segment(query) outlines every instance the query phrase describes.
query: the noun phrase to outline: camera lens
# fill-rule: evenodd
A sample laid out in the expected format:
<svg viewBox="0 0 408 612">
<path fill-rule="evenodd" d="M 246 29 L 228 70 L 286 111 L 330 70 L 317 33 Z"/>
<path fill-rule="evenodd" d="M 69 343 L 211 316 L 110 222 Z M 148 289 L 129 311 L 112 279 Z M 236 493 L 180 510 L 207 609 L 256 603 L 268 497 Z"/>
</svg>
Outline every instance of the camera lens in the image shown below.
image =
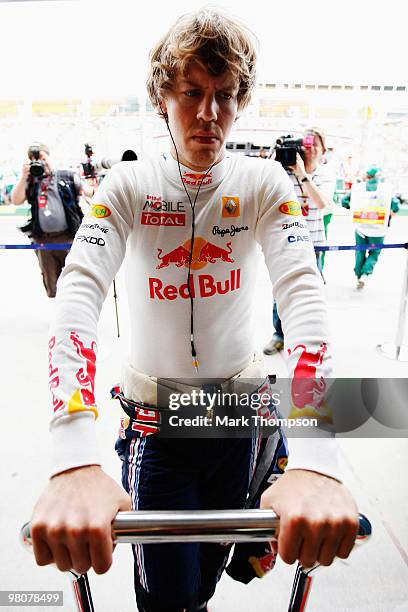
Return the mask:
<svg viewBox="0 0 408 612">
<path fill-rule="evenodd" d="M 42 162 L 40 161 L 32 161 L 30 165 L 30 173 L 32 177 L 37 178 L 42 177 L 44 173 L 44 166 Z"/>
</svg>

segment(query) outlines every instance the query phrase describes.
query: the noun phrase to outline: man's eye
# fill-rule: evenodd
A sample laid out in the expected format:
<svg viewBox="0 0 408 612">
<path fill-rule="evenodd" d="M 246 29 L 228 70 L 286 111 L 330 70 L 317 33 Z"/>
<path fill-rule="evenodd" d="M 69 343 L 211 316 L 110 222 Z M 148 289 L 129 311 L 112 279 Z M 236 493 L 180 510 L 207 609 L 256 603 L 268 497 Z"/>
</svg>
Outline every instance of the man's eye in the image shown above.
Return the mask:
<svg viewBox="0 0 408 612">
<path fill-rule="evenodd" d="M 184 96 L 185 95 L 188 97 L 194 97 L 199 95 L 199 90 L 188 90 L 184 92 Z"/>
<path fill-rule="evenodd" d="M 232 99 L 232 94 L 231 94 L 227 92 L 221 92 L 220 94 L 223 99 L 228 100 Z"/>
</svg>

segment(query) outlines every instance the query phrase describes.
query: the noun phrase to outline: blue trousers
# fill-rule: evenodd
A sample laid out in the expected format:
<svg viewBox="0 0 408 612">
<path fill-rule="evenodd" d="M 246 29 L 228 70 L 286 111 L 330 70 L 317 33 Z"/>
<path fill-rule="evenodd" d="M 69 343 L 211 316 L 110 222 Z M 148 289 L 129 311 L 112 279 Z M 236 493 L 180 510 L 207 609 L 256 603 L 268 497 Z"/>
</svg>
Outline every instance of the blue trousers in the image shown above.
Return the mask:
<svg viewBox="0 0 408 612">
<path fill-rule="evenodd" d="M 122 484 L 131 497 L 133 509 L 149 510 L 231 509 L 244 507 L 255 464 L 259 441 L 255 432 L 252 438 L 166 439 L 156 435 L 133 439 L 118 439 L 116 449 L 122 461 Z M 134 579 L 137 605 L 140 612 L 192 612 L 213 595 L 218 581 L 226 565 L 231 545 L 211 543 L 159 544 L 133 545 Z"/>
</svg>

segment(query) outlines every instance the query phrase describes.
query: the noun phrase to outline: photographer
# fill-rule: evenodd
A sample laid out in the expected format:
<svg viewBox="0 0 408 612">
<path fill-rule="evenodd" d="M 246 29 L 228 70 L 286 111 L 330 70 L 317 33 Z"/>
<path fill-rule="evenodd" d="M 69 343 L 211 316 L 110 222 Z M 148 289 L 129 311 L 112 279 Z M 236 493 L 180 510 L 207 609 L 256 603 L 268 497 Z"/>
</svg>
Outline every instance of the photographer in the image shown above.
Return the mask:
<svg viewBox="0 0 408 612">
<path fill-rule="evenodd" d="M 82 186 L 80 178 L 73 171 L 58 170 L 53 167 L 50 156 L 49 148 L 44 144 L 35 144 L 30 146 L 27 153 L 30 161 L 23 165 L 22 176 L 13 189 L 11 196 L 12 204 L 21 205 L 27 200 L 31 207 L 31 218 L 21 229 L 33 242 L 52 243 L 71 243 L 76 232 L 80 225 L 83 215 L 82 211 L 79 205 L 79 198 L 83 191 L 87 195 L 92 195 L 87 186 Z M 55 297 L 57 280 L 65 264 L 67 250 L 36 250 L 44 284 L 48 297 Z"/>
<path fill-rule="evenodd" d="M 311 128 L 306 130 L 303 137 L 297 141 L 281 138 L 281 146 L 276 148 L 272 156 L 282 163 L 294 186 L 296 195 L 301 205 L 302 215 L 307 223 L 303 226 L 308 229 L 313 246 L 322 246 L 326 244 L 323 209 L 329 210 L 332 206 L 333 186 L 331 181 L 324 181 L 320 175 L 318 168 L 327 149 L 325 137 L 322 131 L 316 128 Z M 276 301 L 274 301 L 273 310 L 273 324 L 275 331 L 272 338 L 264 348 L 263 352 L 268 355 L 275 354 L 284 348 L 284 336 L 279 315 L 277 309 Z M 286 153 L 294 154 L 293 148 L 296 148 L 295 165 L 288 165 L 284 162 L 289 157 Z M 316 260 L 317 266 L 322 276 L 322 253 L 316 253 Z M 293 222 L 302 224 L 302 219 L 298 222 L 295 218 Z"/>
</svg>

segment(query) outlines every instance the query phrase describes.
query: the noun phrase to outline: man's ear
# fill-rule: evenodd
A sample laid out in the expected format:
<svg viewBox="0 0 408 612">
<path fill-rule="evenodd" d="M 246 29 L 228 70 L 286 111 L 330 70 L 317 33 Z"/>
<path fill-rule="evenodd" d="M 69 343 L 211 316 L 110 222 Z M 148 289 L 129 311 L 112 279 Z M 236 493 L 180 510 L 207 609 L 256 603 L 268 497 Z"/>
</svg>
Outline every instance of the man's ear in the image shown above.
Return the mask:
<svg viewBox="0 0 408 612">
<path fill-rule="evenodd" d="M 162 98 L 161 97 L 158 101 L 158 110 L 160 115 L 167 121 L 168 117 L 166 101 Z"/>
</svg>

